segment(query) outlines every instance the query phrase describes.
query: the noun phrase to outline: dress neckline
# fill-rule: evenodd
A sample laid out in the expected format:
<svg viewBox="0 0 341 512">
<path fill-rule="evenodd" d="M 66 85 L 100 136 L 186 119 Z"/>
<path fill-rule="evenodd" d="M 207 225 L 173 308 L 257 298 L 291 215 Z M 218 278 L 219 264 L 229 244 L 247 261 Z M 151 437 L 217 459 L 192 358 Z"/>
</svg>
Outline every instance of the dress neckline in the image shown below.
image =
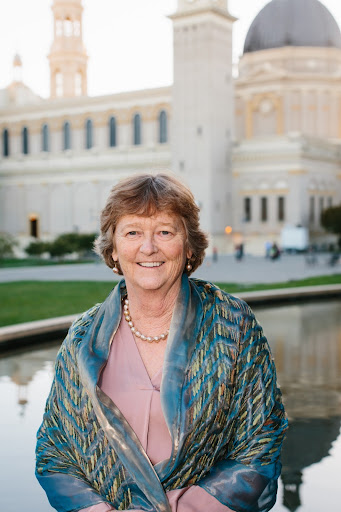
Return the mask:
<svg viewBox="0 0 341 512">
<path fill-rule="evenodd" d="M 124 341 L 124 345 L 129 354 L 129 358 L 132 358 L 135 363 L 143 369 L 144 377 L 154 389 L 160 390 L 160 386 L 162 377 L 163 364 L 151 377 L 149 374 L 143 360 L 137 345 L 134 337 L 127 323 L 122 315 L 120 327 L 119 326 L 120 333 Z"/>
</svg>

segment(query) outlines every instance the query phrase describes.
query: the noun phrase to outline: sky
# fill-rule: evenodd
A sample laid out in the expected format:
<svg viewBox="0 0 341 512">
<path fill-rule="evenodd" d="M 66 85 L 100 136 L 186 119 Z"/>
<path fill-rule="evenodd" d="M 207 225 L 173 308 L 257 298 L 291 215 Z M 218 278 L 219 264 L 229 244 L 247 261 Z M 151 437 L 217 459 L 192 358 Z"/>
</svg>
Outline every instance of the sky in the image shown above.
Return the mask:
<svg viewBox="0 0 341 512">
<path fill-rule="evenodd" d="M 172 41 L 172 21 L 166 16 L 176 11 L 177 0 L 83 0 L 84 9 L 83 20 L 83 39 L 89 57 L 88 66 L 88 95 L 109 94 L 124 91 L 169 85 L 173 82 Z M 0 0 L 0 88 L 6 87 L 13 79 L 13 58 L 16 53 L 20 54 L 23 64 L 23 80 L 35 92 L 43 97 L 49 97 L 49 66 L 47 58 L 53 38 L 52 0 Z M 239 20 L 234 25 L 233 58 L 236 63 L 242 52 L 246 33 L 253 19 L 269 0 L 228 0 L 229 12 Z M 330 11 L 341 27 L 341 0 L 321 0 Z"/>
</svg>

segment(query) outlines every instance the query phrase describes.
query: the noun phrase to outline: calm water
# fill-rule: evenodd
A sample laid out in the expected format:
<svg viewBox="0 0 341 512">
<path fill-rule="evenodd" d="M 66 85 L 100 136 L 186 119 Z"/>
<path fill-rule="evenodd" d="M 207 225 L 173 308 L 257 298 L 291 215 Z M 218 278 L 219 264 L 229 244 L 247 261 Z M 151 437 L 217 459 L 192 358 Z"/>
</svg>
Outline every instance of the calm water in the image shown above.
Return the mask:
<svg viewBox="0 0 341 512">
<path fill-rule="evenodd" d="M 333 301 L 320 304 L 311 304 L 262 309 L 257 309 L 256 314 L 261 323 L 270 342 L 275 359 L 279 378 L 291 424 L 283 452 L 283 470 L 275 512 L 298 511 L 303 512 L 340 511 L 341 495 L 340 477 L 341 468 L 341 302 Z M 44 406 L 53 375 L 53 362 L 58 348 L 58 344 L 0 358 L 0 427 L 1 449 L 0 484 L 0 511 L 5 512 L 16 512 L 21 509 L 30 512 L 51 512 L 52 509 L 34 477 L 34 463 L 35 433 L 41 421 Z"/>
</svg>

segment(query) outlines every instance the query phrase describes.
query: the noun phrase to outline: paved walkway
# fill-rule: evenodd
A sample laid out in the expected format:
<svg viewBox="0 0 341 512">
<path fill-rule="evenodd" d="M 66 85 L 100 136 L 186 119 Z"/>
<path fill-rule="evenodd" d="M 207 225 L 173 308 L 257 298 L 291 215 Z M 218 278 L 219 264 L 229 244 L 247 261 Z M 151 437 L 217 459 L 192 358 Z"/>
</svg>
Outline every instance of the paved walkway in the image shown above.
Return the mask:
<svg viewBox="0 0 341 512">
<path fill-rule="evenodd" d="M 332 267 L 328 265 L 326 257 L 321 256 L 315 265 L 308 265 L 303 255 L 283 255 L 279 261 L 270 261 L 260 257 L 246 256 L 243 261 L 237 262 L 232 255 L 219 256 L 217 263 L 208 257 L 194 275 L 213 282 L 258 283 L 285 282 L 296 279 L 312 276 L 341 273 L 341 263 Z M 89 264 L 61 265 L 41 267 L 25 267 L 17 269 L 0 269 L 0 282 L 32 280 L 54 280 L 58 281 L 73 280 L 113 281 L 118 279 L 103 263 L 91 263 Z M 45 337 L 49 334 L 58 332 L 62 337 L 62 332 L 66 331 L 75 317 L 72 315 L 0 328 L 0 349 L 7 349 L 15 340 L 15 344 L 26 343 L 30 340 Z M 329 285 L 316 287 L 270 290 L 259 292 L 245 292 L 238 295 L 251 304 L 281 301 L 300 297 L 310 298 L 316 296 L 341 296 L 341 285 Z"/>
<path fill-rule="evenodd" d="M 336 274 L 341 274 L 341 262 L 333 266 L 328 266 L 328 255 L 324 254 L 318 256 L 316 264 L 312 265 L 308 264 L 304 255 L 282 255 L 278 261 L 271 261 L 261 257 L 246 255 L 242 261 L 236 261 L 233 255 L 220 255 L 217 262 L 213 262 L 211 257 L 206 258 L 202 266 L 195 272 L 194 276 L 214 282 L 247 283 L 261 283 L 284 282 L 314 276 Z M 113 281 L 118 279 L 104 263 L 90 263 L 88 264 L 75 264 L 47 266 L 0 269 L 0 282 L 39 280 L 40 281 Z"/>
</svg>

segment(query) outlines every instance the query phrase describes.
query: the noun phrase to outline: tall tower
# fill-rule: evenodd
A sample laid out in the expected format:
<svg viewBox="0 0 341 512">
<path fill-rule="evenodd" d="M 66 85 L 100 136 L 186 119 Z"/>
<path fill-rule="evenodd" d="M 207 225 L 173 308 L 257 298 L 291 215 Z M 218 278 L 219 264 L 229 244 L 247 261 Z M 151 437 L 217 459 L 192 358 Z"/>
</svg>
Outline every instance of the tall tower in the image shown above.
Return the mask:
<svg viewBox="0 0 341 512">
<path fill-rule="evenodd" d="M 81 96 L 87 94 L 87 59 L 88 59 L 82 39 L 82 0 L 53 0 L 52 8 L 54 19 L 54 38 L 49 55 L 50 67 L 50 92 L 51 98 Z"/>
<path fill-rule="evenodd" d="M 217 240 L 219 235 L 223 235 L 225 227 L 231 223 L 231 148 L 233 105 L 232 62 L 232 29 L 235 18 L 230 15 L 227 6 L 227 0 L 178 0 L 178 10 L 172 17 L 174 33 L 174 75 L 172 115 L 173 124 L 172 133 L 172 143 L 173 171 L 181 175 L 190 186 L 201 209 L 201 226 Z"/>
</svg>

